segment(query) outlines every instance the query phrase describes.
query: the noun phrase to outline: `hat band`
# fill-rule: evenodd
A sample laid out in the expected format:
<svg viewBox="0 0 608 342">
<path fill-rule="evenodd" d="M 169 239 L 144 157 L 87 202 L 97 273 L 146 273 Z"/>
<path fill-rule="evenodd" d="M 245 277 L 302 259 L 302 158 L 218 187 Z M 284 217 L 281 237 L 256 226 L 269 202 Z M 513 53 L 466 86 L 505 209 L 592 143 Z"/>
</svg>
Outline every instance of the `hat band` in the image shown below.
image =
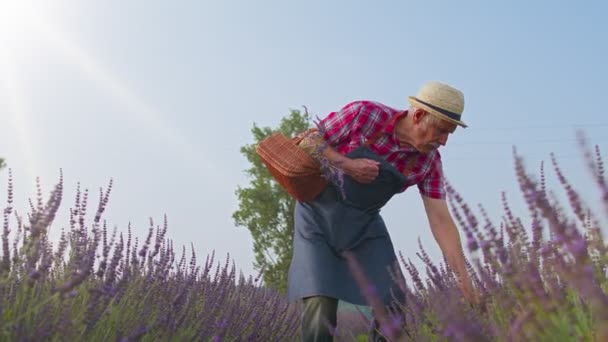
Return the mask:
<svg viewBox="0 0 608 342">
<path fill-rule="evenodd" d="M 433 105 L 421 100 L 416 97 L 416 100 L 421 103 L 442 114 L 448 117 L 453 120 L 460 121 L 461 115 L 458 114 L 453 112 L 448 111 L 439 107 Z"/>
</svg>

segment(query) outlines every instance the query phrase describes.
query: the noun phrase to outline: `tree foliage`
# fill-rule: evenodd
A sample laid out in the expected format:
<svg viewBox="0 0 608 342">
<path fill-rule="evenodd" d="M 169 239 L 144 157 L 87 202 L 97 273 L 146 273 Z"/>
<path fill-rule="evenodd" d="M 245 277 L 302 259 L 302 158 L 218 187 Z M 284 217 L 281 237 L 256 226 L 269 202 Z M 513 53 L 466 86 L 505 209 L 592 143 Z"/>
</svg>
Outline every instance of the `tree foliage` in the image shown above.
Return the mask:
<svg viewBox="0 0 608 342">
<path fill-rule="evenodd" d="M 0 158 L 0 170 L 4 168 L 6 166 L 5 162 L 3 158 Z"/>
<path fill-rule="evenodd" d="M 239 209 L 233 213 L 233 218 L 237 226 L 246 227 L 250 232 L 253 239 L 254 259 L 254 269 L 263 271 L 263 278 L 266 286 L 274 288 L 283 293 L 287 290 L 287 274 L 292 255 L 292 246 L 294 229 L 293 220 L 293 212 L 295 201 L 272 177 L 255 151 L 256 145 L 274 132 L 279 131 L 287 137 L 292 137 L 310 127 L 311 122 L 308 113 L 294 110 L 287 116 L 283 117 L 278 128 L 274 129 L 268 127 L 260 128 L 254 123 L 252 131 L 254 142 L 241 147 L 240 151 L 247 159 L 251 166 L 246 172 L 250 180 L 247 187 L 238 187 L 236 192 L 239 202 Z"/>
</svg>

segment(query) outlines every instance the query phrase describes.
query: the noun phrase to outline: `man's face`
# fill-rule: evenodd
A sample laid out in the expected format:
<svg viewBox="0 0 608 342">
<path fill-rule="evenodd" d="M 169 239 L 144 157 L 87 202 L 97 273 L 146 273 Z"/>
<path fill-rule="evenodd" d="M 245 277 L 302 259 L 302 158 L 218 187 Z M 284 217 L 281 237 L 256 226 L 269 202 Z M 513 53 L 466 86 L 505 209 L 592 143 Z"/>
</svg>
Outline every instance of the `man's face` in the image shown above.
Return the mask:
<svg viewBox="0 0 608 342">
<path fill-rule="evenodd" d="M 416 129 L 414 148 L 423 153 L 427 153 L 442 146 L 446 145 L 449 135 L 455 131 L 457 125 L 444 120 L 434 120 L 429 122 L 429 117 L 425 116 L 433 115 L 423 111 L 419 112 L 418 109 L 414 114 L 414 121 Z"/>
</svg>

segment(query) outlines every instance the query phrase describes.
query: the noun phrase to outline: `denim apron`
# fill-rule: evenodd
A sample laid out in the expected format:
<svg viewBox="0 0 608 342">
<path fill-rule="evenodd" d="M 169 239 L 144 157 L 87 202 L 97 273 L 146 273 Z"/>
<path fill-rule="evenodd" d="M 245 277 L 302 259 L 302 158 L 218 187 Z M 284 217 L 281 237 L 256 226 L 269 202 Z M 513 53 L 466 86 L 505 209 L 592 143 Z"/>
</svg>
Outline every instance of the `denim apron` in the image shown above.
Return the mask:
<svg viewBox="0 0 608 342">
<path fill-rule="evenodd" d="M 359 183 L 350 177 L 344 176 L 345 199 L 335 185 L 330 184 L 313 200 L 305 202 L 296 202 L 294 217 L 294 230 L 293 255 L 288 275 L 288 297 L 291 302 L 310 296 L 328 296 L 359 305 L 368 305 L 342 253 L 348 250 L 355 257 L 366 277 L 374 287 L 375 292 L 387 305 L 394 294 L 401 298 L 399 289 L 389 268 L 393 269 L 397 264 L 397 260 L 392 242 L 379 210 L 396 194 L 401 192 L 407 181 L 406 177 L 397 169 L 364 145 L 346 155 L 351 158 L 366 158 L 380 161 L 379 175 L 372 183 L 365 184 Z"/>
</svg>

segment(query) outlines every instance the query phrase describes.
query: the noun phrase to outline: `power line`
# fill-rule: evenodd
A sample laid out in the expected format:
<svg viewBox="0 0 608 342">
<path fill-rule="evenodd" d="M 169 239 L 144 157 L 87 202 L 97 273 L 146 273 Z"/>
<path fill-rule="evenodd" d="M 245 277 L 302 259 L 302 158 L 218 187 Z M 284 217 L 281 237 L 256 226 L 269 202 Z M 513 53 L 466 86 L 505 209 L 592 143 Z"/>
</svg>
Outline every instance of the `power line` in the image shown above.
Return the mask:
<svg viewBox="0 0 608 342">
<path fill-rule="evenodd" d="M 550 139 L 548 140 L 541 140 L 519 141 L 478 141 L 464 142 L 448 143 L 447 146 L 450 147 L 454 146 L 475 145 L 510 145 L 530 144 L 553 143 L 578 143 L 578 139 Z M 599 140 L 595 139 L 588 139 L 588 142 L 594 144 L 598 142 L 607 142 L 608 140 L 602 139 Z"/>
<path fill-rule="evenodd" d="M 479 161 L 494 160 L 504 160 L 508 159 L 512 161 L 513 157 L 501 156 L 494 155 L 490 156 L 472 156 L 458 157 L 460 156 L 453 157 L 446 154 L 442 158 L 443 160 L 450 161 L 479 160 Z M 555 158 L 558 163 L 562 160 L 568 160 L 577 159 L 584 163 L 584 157 L 581 155 L 571 155 L 557 156 L 556 154 Z M 549 154 L 540 156 L 541 155 L 532 155 L 522 154 L 522 158 L 525 160 L 536 159 L 541 158 L 550 161 L 551 157 Z"/>
<path fill-rule="evenodd" d="M 608 127 L 608 123 L 600 123 L 598 124 L 569 124 L 547 125 L 533 125 L 511 126 L 502 126 L 482 127 L 470 126 L 476 130 L 511 130 L 534 129 L 545 129 L 568 128 L 597 128 Z"/>
<path fill-rule="evenodd" d="M 558 163 L 562 160 L 578 159 L 582 162 L 585 162 L 585 157 L 583 153 L 568 153 L 560 154 L 552 152 L 537 152 L 527 153 L 524 151 L 517 152 L 524 160 L 539 159 L 551 160 L 551 155 L 553 155 Z M 484 161 L 488 159 L 503 160 L 508 159 L 512 161 L 513 157 L 512 153 L 506 156 L 505 151 L 503 151 L 490 155 L 480 155 L 470 154 L 462 155 L 459 153 L 442 152 L 442 160 L 452 161 L 453 160 L 477 160 Z M 592 155 L 595 160 L 596 157 L 594 152 Z M 608 159 L 602 156 L 603 159 Z"/>
</svg>

